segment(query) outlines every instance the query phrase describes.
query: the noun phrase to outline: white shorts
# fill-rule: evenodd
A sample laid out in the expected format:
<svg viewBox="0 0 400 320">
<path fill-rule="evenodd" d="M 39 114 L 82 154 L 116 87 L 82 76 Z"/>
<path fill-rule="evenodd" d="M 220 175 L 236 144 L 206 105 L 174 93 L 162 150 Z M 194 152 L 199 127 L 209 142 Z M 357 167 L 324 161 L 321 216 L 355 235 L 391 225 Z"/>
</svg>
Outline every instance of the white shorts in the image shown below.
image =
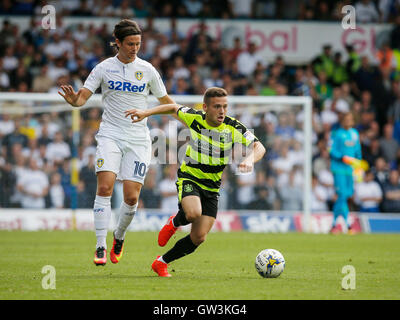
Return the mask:
<svg viewBox="0 0 400 320">
<path fill-rule="evenodd" d="M 96 136 L 97 145 L 96 154 L 96 162 L 95 164 L 96 172 L 107 171 L 114 172 L 117 176 L 117 180 L 128 180 L 138 182 L 143 184 L 151 159 L 151 141 L 147 144 L 144 143 L 138 144 L 121 140 L 117 141 L 103 136 Z"/>
</svg>

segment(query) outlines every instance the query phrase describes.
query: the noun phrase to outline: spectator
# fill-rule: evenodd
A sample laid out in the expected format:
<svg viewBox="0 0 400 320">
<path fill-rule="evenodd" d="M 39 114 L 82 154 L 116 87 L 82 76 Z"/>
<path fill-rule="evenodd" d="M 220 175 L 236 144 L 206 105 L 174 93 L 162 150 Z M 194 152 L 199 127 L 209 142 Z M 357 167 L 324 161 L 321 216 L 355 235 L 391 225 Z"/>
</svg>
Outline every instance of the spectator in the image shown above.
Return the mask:
<svg viewBox="0 0 400 320">
<path fill-rule="evenodd" d="M 37 92 L 48 92 L 52 86 L 53 86 L 54 82 L 48 75 L 48 67 L 49 66 L 45 65 L 40 68 L 40 74 L 34 77 L 32 87 L 32 91 Z"/>
<path fill-rule="evenodd" d="M 374 3 L 370 0 L 359 0 L 355 5 L 355 11 L 357 12 L 356 16 L 357 22 L 362 23 L 367 23 L 378 22 L 379 20 L 379 14 L 376 8 Z"/>
<path fill-rule="evenodd" d="M 101 3 L 93 8 L 93 12 L 96 16 L 107 17 L 111 17 L 115 16 L 115 9 L 112 3 L 112 0 L 101 0 Z"/>
<path fill-rule="evenodd" d="M 383 194 L 384 196 L 382 204 L 382 208 L 384 212 L 394 212 L 392 213 L 400 212 L 400 195 L 399 172 L 396 170 L 391 170 L 390 172 L 388 181 L 384 184 L 383 189 Z"/>
<path fill-rule="evenodd" d="M 13 206 L 12 202 L 12 198 L 15 197 L 16 175 L 10 162 L 6 162 L 4 158 L 0 158 L 0 184 L 2 187 L 0 194 L 0 207 L 8 208 Z"/>
<path fill-rule="evenodd" d="M 288 179 L 288 184 L 279 188 L 279 192 L 282 203 L 282 210 L 291 211 L 297 211 L 302 210 L 303 193 L 301 187 L 295 185 L 295 170 L 291 170 L 289 174 Z"/>
<path fill-rule="evenodd" d="M 3 58 L 2 57 L 3 63 L 3 70 L 7 71 L 5 72 L 10 72 L 17 68 L 18 64 L 18 60 L 14 51 L 14 47 L 12 46 L 10 46 L 6 48 L 5 51 Z"/>
<path fill-rule="evenodd" d="M 378 183 L 374 179 L 374 174 L 371 170 L 365 171 L 364 181 L 356 184 L 355 189 L 355 200 L 356 204 L 358 204 L 360 208 L 360 212 L 379 212 L 379 206 L 382 199 L 382 191 Z"/>
<path fill-rule="evenodd" d="M 35 159 L 29 159 L 29 169 L 24 172 L 17 181 L 17 188 L 22 194 L 21 202 L 22 208 L 29 209 L 44 209 L 46 205 L 45 204 L 45 197 L 47 196 L 49 189 L 49 182 L 46 174 L 38 169 L 37 163 Z"/>
<path fill-rule="evenodd" d="M 238 55 L 237 60 L 238 69 L 239 73 L 240 73 L 246 76 L 250 76 L 255 70 L 258 62 L 259 63 L 264 66 L 264 61 L 262 56 L 261 55 L 257 53 L 257 48 L 255 43 L 254 42 L 250 42 L 246 51 L 244 51 Z"/>
<path fill-rule="evenodd" d="M 63 188 L 65 197 L 65 207 L 70 207 L 71 203 L 72 184 L 71 183 L 71 164 L 69 159 L 65 159 L 60 166 L 58 166 L 57 172 L 60 173 L 61 177 L 61 184 Z"/>
<path fill-rule="evenodd" d="M 62 132 L 59 131 L 55 133 L 54 141 L 48 144 L 47 149 L 46 156 L 46 160 L 47 160 L 56 164 L 61 164 L 63 161 L 71 156 L 71 151 L 69 145 L 64 141 L 63 137 Z"/>
<path fill-rule="evenodd" d="M 353 76 L 358 70 L 361 66 L 361 59 L 359 55 L 356 50 L 355 50 L 353 45 L 349 44 L 348 43 L 345 47 L 348 55 L 348 59 L 346 63 L 346 69 L 349 75 L 351 79 Z"/>
<path fill-rule="evenodd" d="M 11 154 L 12 146 L 16 144 L 20 144 L 22 147 L 26 147 L 28 142 L 28 140 L 27 136 L 21 133 L 21 128 L 22 126 L 21 122 L 21 118 L 15 118 L 14 123 L 14 131 L 4 136 L 2 143 L 3 147 L 5 147 L 8 155 L 10 155 Z"/>
<path fill-rule="evenodd" d="M 93 205 L 95 198 L 97 186 L 97 180 L 96 176 L 94 162 L 95 164 L 95 159 L 93 154 L 89 154 L 87 164 L 83 167 L 81 169 L 79 175 L 79 179 L 84 182 L 85 190 L 85 191 L 88 195 L 87 194 L 86 200 L 91 203 L 89 207 L 93 207 Z"/>
<path fill-rule="evenodd" d="M 312 61 L 312 65 L 316 74 L 319 75 L 322 70 L 328 81 L 331 78 L 334 70 L 334 61 L 332 55 L 332 49 L 331 45 L 327 44 L 328 45 L 324 45 L 322 49 L 323 49 L 322 53 L 318 56 Z"/>
<path fill-rule="evenodd" d="M 358 69 L 354 74 L 353 81 L 354 79 L 353 86 L 353 90 L 356 95 L 359 95 L 362 91 L 366 90 L 372 92 L 376 86 L 376 82 L 379 77 L 379 73 L 376 67 L 371 64 L 367 56 L 363 56 L 361 59 L 361 65 Z"/>
<path fill-rule="evenodd" d="M 6 70 L 4 70 L 3 65 L 3 59 L 4 58 L 0 57 L 0 90 L 2 91 L 8 89 L 10 86 L 10 79 L 8 74 Z"/>
<path fill-rule="evenodd" d="M 292 171 L 293 167 L 293 159 L 290 157 L 289 152 L 289 147 L 288 143 L 283 143 L 280 149 L 280 153 L 278 158 L 272 161 L 272 167 L 275 172 L 276 172 L 277 182 L 277 186 L 280 187 L 284 187 L 288 182 L 289 173 Z"/>
<path fill-rule="evenodd" d="M 176 165 L 168 165 L 165 169 L 166 172 L 165 177 L 160 183 L 159 188 L 161 195 L 161 209 L 166 212 L 174 212 L 178 209 L 177 193 L 176 184 L 175 186 L 177 169 Z"/>
<path fill-rule="evenodd" d="M 204 81 L 204 85 L 206 88 L 213 87 L 223 87 L 223 82 L 221 78 L 220 72 L 218 68 L 213 68 L 211 71 L 210 77 L 205 79 Z"/>
<path fill-rule="evenodd" d="M 395 18 L 399 15 L 400 11 L 400 1 L 398 0 L 393 0 L 395 1 L 389 0 L 379 0 L 378 5 L 379 12 L 380 16 L 380 21 L 383 22 L 393 22 Z"/>
<path fill-rule="evenodd" d="M 342 55 L 340 52 L 336 52 L 333 59 L 334 67 L 332 73 L 332 82 L 333 86 L 339 86 L 348 81 L 348 76 L 346 68 L 342 61 Z"/>
<path fill-rule="evenodd" d="M 388 164 L 383 157 L 380 157 L 375 160 L 375 164 L 371 169 L 371 170 L 374 174 L 374 178 L 376 182 L 380 185 L 381 189 L 383 189 L 383 185 L 385 184 L 389 177 L 389 166 Z"/>
<path fill-rule="evenodd" d="M 143 0 L 135 0 L 134 2 L 134 6 L 136 17 L 141 18 L 146 17 L 149 15 L 149 11 L 147 6 Z"/>
<path fill-rule="evenodd" d="M 59 173 L 55 172 L 51 175 L 50 182 L 49 196 L 50 198 L 50 207 L 59 209 L 64 208 L 64 191 L 61 185 L 61 176 Z"/>
<path fill-rule="evenodd" d="M 89 9 L 89 4 L 87 0 L 81 0 L 79 8 L 76 9 L 72 11 L 72 15 L 75 16 L 92 16 L 92 11 L 90 7 Z"/>
<path fill-rule="evenodd" d="M 277 7 L 278 9 L 277 2 L 274 0 L 255 0 L 254 7 L 254 15 L 256 18 L 267 19 L 273 19 L 277 14 Z"/>
<path fill-rule="evenodd" d="M 395 22 L 395 24 L 392 30 L 391 29 L 390 40 L 391 41 L 390 43 L 392 48 L 395 49 L 400 50 L 400 14 L 396 17 Z"/>
<path fill-rule="evenodd" d="M 390 123 L 386 123 L 383 129 L 383 137 L 379 139 L 380 146 L 382 151 L 382 154 L 386 161 L 390 163 L 394 161 L 395 161 L 397 155 L 397 151 L 399 148 L 399 144 L 393 137 L 393 125 Z"/>
<path fill-rule="evenodd" d="M 326 188 L 321 185 L 318 180 L 317 176 L 313 175 L 312 180 L 312 184 L 311 205 L 311 211 L 314 212 L 323 212 L 328 211 L 328 207 L 327 203 L 329 196 L 329 195 Z"/>
<path fill-rule="evenodd" d="M 155 208 L 159 208 L 160 204 L 160 195 L 157 186 L 157 171 L 155 167 L 154 166 L 150 166 L 143 185 L 140 196 L 140 201 L 141 201 L 144 208 L 148 208 L 150 209 Z M 176 199 L 176 194 L 175 197 Z"/>
<path fill-rule="evenodd" d="M 376 60 L 377 58 L 379 64 L 379 68 L 382 73 L 386 71 L 390 72 L 396 68 L 396 62 L 393 50 L 391 48 L 388 42 L 385 42 L 382 46 L 377 52 L 376 55 Z"/>
<path fill-rule="evenodd" d="M 65 46 L 61 40 L 61 36 L 57 33 L 54 33 L 52 37 L 52 41 L 44 46 L 44 52 L 47 56 L 48 60 L 52 61 L 56 59 L 61 58 L 66 50 Z"/>
<path fill-rule="evenodd" d="M 2 115 L 1 114 L 0 123 L 0 141 L 5 136 L 12 133 L 14 130 L 15 126 L 14 122 L 10 116 L 10 115 L 6 113 Z"/>
<path fill-rule="evenodd" d="M 194 0 L 183 0 L 183 3 L 188 13 L 191 17 L 197 17 L 202 10 L 203 9 L 203 5 L 202 1 Z"/>
<path fill-rule="evenodd" d="M 80 180 L 77 185 L 76 188 L 77 196 L 78 200 L 77 207 L 80 208 L 88 208 L 88 209 L 93 207 L 94 200 L 90 193 L 87 191 L 86 186 L 84 181 Z"/>
<path fill-rule="evenodd" d="M 326 72 L 322 70 L 318 72 L 318 82 L 315 87 L 315 97 L 314 97 L 320 105 L 324 104 L 325 100 L 330 99 L 332 98 L 333 94 L 333 89 L 329 82 L 328 81 L 328 77 Z"/>
<path fill-rule="evenodd" d="M 327 196 L 327 204 L 330 210 L 331 209 L 332 209 L 334 202 L 336 198 L 334 184 L 334 178 L 332 173 L 329 168 L 329 170 L 321 170 L 318 175 L 317 178 L 320 185 L 324 190 L 324 191 Z"/>
<path fill-rule="evenodd" d="M 136 16 L 136 13 L 134 9 L 131 4 L 131 1 L 129 0 L 122 0 L 120 4 L 114 11 L 114 15 L 123 19 L 130 19 Z"/>
<path fill-rule="evenodd" d="M 229 0 L 231 6 L 231 10 L 235 18 L 249 18 L 252 16 L 253 4 L 253 0 Z"/>
<path fill-rule="evenodd" d="M 271 210 L 273 209 L 272 205 L 268 201 L 268 196 L 269 198 L 268 192 L 268 188 L 265 186 L 258 186 L 260 187 L 255 187 L 255 199 L 252 201 L 247 205 L 247 209 L 252 210 Z"/>
<path fill-rule="evenodd" d="M 65 62 L 64 58 L 57 58 L 54 63 L 49 64 L 48 70 L 47 74 L 50 79 L 55 82 L 59 77 L 69 75 L 69 71 L 68 70 L 65 66 Z"/>
<path fill-rule="evenodd" d="M 185 62 L 189 63 L 194 62 L 193 59 L 195 57 L 203 51 L 208 48 L 212 41 L 212 37 L 208 35 L 207 30 L 207 26 L 205 22 L 201 21 L 199 24 L 198 28 L 198 32 L 192 35 L 190 38 L 187 50 L 188 61 Z"/>
<path fill-rule="evenodd" d="M 377 158 L 381 157 L 383 156 L 380 144 L 380 141 L 377 139 L 372 139 L 368 148 L 363 147 L 364 151 L 362 152 L 364 160 L 366 160 L 371 168 L 374 164 Z"/>
<path fill-rule="evenodd" d="M 243 49 L 242 50 L 241 38 L 239 37 L 235 37 L 233 41 L 233 45 L 231 49 L 228 50 L 231 61 L 236 61 L 236 60 L 238 56 L 242 51 Z"/>
</svg>

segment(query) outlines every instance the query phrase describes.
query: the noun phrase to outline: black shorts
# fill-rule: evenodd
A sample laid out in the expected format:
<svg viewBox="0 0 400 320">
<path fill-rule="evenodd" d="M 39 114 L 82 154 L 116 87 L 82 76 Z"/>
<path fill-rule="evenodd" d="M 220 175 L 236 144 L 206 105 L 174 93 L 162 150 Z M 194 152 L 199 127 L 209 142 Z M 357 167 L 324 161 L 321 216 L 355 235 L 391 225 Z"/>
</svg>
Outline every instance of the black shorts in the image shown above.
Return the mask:
<svg viewBox="0 0 400 320">
<path fill-rule="evenodd" d="M 203 189 L 200 186 L 193 182 L 188 180 L 180 180 L 175 184 L 177 185 L 179 204 L 179 209 L 183 211 L 182 207 L 181 202 L 184 197 L 192 195 L 197 196 L 200 198 L 202 209 L 202 215 L 210 216 L 216 218 L 218 209 L 218 202 L 219 194 L 215 192 L 211 192 Z"/>
</svg>

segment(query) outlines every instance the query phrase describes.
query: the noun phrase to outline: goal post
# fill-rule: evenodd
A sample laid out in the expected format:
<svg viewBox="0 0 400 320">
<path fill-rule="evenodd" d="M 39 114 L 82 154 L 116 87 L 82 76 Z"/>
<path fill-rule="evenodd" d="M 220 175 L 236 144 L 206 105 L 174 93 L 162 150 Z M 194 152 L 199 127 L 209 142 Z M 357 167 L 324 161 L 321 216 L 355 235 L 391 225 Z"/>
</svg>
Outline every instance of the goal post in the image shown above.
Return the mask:
<svg viewBox="0 0 400 320">
<path fill-rule="evenodd" d="M 286 113 L 292 119 L 297 117 L 300 121 L 299 125 L 302 136 L 302 149 L 303 153 L 302 170 L 303 179 L 302 186 L 302 195 L 303 231 L 307 232 L 311 232 L 311 195 L 312 189 L 311 185 L 312 173 L 312 98 L 304 96 L 229 96 L 228 99 L 229 106 L 228 115 L 235 117 L 246 125 L 249 129 L 253 128 L 247 122 L 254 123 L 255 119 L 259 121 L 266 117 L 274 116 L 276 121 L 282 113 Z M 102 108 L 102 96 L 99 94 L 94 94 L 85 105 L 79 108 L 74 108 L 65 102 L 59 94 L 55 93 L 22 93 L 14 92 L 8 93 L 2 92 L 0 95 L 0 114 L 20 115 L 48 113 L 52 112 L 72 114 L 68 116 L 73 134 L 73 144 L 76 148 L 79 143 L 79 134 L 80 112 L 90 108 Z M 201 108 L 203 97 L 199 95 L 171 95 L 171 98 L 178 104 L 197 108 Z M 148 98 L 149 107 L 157 105 L 158 101 L 153 95 Z M 76 163 L 72 162 L 75 168 L 72 173 L 73 183 L 77 183 Z M 267 145 L 267 153 L 271 151 Z M 76 150 L 72 154 L 77 157 Z"/>
</svg>

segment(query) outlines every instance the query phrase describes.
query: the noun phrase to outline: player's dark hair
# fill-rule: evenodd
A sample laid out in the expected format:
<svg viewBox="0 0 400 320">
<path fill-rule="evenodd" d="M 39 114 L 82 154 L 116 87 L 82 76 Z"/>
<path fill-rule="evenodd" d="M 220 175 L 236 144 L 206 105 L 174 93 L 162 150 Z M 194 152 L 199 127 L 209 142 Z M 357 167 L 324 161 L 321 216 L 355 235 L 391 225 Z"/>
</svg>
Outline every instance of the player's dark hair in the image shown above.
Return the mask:
<svg viewBox="0 0 400 320">
<path fill-rule="evenodd" d="M 228 94 L 226 90 L 222 88 L 218 87 L 209 87 L 205 92 L 203 99 L 203 103 L 208 106 L 210 98 L 217 97 L 223 97 L 228 96 Z"/>
<path fill-rule="evenodd" d="M 143 34 L 138 24 L 134 21 L 128 19 L 124 19 L 114 26 L 113 36 L 117 39 L 122 43 L 125 37 L 133 35 L 139 35 Z M 118 47 L 116 43 L 111 41 L 110 45 L 115 48 L 118 49 Z"/>
</svg>

